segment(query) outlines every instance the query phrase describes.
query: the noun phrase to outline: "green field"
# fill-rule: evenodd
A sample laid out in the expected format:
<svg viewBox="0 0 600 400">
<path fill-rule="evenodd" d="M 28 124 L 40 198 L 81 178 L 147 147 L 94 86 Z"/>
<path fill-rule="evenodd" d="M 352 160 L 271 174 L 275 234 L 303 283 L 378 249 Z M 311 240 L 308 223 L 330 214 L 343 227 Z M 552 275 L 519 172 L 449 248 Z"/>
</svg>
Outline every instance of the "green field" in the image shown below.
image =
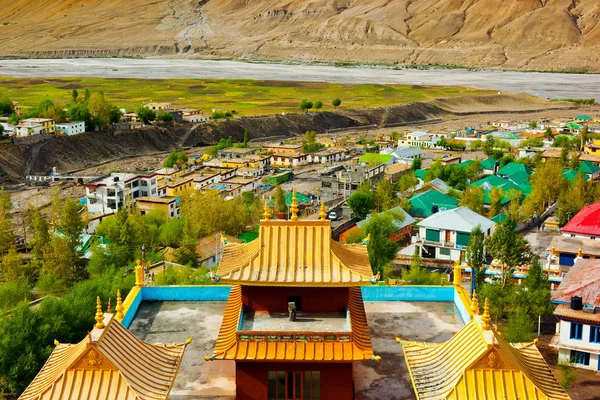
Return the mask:
<svg viewBox="0 0 600 400">
<path fill-rule="evenodd" d="M 305 98 L 313 101 L 322 100 L 324 110 L 332 109 L 331 100 L 337 97 L 342 100 L 341 108 L 358 108 L 382 106 L 454 96 L 489 94 L 496 92 L 460 87 L 363 84 L 334 84 L 315 82 L 233 80 L 189 79 L 162 79 L 150 80 L 128 79 L 78 78 L 21 79 L 17 78 L 0 77 L 0 98 L 8 98 L 19 102 L 22 107 L 35 106 L 45 99 L 50 99 L 55 102 L 68 102 L 71 98 L 71 90 L 77 89 L 81 97 L 85 89 L 92 91 L 103 91 L 116 105 L 129 111 L 134 111 L 142 104 L 150 101 L 161 102 L 169 102 L 176 106 L 187 106 L 191 108 L 199 108 L 210 114 L 212 109 L 235 110 L 240 115 L 259 115 L 286 112 L 299 112 L 299 101 Z"/>
</svg>

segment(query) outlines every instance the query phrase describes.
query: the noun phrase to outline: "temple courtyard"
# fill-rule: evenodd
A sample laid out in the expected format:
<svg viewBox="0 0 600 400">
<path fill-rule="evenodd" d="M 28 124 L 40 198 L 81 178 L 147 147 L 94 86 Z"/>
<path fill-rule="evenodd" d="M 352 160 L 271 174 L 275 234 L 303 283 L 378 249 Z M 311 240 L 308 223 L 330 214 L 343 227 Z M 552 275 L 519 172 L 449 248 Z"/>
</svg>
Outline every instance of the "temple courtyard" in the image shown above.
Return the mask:
<svg viewBox="0 0 600 400">
<path fill-rule="evenodd" d="M 150 343 L 173 343 L 184 342 L 189 336 L 194 339 L 187 349 L 171 394 L 169 398 L 175 400 L 214 399 L 235 399 L 235 363 L 231 361 L 205 361 L 204 357 L 212 354 L 226 302 L 222 301 L 160 302 L 142 302 L 129 329 L 139 338 Z M 356 399 L 414 399 L 415 397 L 403 357 L 401 345 L 396 342 L 395 337 L 413 341 L 443 342 L 448 339 L 463 326 L 463 322 L 454 304 L 450 302 L 420 302 L 380 301 L 364 303 L 370 329 L 374 353 L 382 357 L 380 361 L 357 362 L 353 365 Z M 253 328 L 257 329 L 256 322 L 262 327 L 269 319 L 262 316 L 253 320 Z M 286 319 L 278 315 L 277 321 L 282 327 L 287 324 Z M 336 325 L 340 322 L 336 319 L 323 318 Z M 245 323 L 251 322 L 249 317 Z"/>
</svg>

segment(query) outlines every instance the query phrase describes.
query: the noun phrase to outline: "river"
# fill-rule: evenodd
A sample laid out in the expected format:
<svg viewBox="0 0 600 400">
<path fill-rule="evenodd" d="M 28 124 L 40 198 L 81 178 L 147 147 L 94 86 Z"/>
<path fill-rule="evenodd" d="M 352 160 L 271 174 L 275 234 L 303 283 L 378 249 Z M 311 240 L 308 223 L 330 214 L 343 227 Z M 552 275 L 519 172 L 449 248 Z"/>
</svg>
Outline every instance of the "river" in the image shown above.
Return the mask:
<svg viewBox="0 0 600 400">
<path fill-rule="evenodd" d="M 274 80 L 291 81 L 317 81 L 339 83 L 411 84 L 420 85 L 455 85 L 513 92 L 526 92 L 540 97 L 552 99 L 567 98 L 591 98 L 600 99 L 600 75 L 586 74 L 540 73 L 490 70 L 438 69 L 397 69 L 370 67 L 338 67 L 326 65 L 287 64 L 265 63 L 250 63 L 241 61 L 173 59 L 114 59 L 110 58 L 86 59 L 46 59 L 0 60 L 0 76 L 28 78 L 69 77 L 82 77 L 163 79 L 174 78 Z"/>
</svg>

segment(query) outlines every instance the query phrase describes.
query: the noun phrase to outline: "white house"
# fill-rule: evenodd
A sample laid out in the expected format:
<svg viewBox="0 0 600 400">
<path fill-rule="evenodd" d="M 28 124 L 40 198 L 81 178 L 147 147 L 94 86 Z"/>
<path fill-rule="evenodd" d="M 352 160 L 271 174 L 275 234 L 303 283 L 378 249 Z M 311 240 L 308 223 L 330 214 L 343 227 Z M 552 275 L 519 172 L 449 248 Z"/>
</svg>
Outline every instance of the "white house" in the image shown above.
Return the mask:
<svg viewBox="0 0 600 400">
<path fill-rule="evenodd" d="M 553 292 L 551 301 L 558 305 L 554 312 L 555 316 L 559 318 L 556 334 L 549 344 L 559 349 L 558 360 L 570 362 L 574 366 L 600 372 L 599 358 L 600 354 L 600 261 L 596 260 L 579 258 L 563 279 L 557 290 Z"/>
<path fill-rule="evenodd" d="M 3 135 L 11 136 L 14 135 L 14 130 L 15 126 L 11 124 L 5 123 L 0 123 L 1 126 L 2 124 L 3 130 Z"/>
<path fill-rule="evenodd" d="M 308 155 L 310 160 L 309 162 L 314 164 L 318 163 L 325 164 L 340 161 L 344 159 L 344 150 L 327 149 L 317 152 Z"/>
<path fill-rule="evenodd" d="M 24 137 L 46 133 L 42 124 L 40 123 L 24 122 L 15 126 L 13 130 L 15 136 L 20 137 Z"/>
<path fill-rule="evenodd" d="M 56 124 L 56 130 L 59 131 L 63 132 L 65 135 L 69 136 L 74 135 L 85 132 L 85 122 L 83 121 L 77 121 L 73 122 Z"/>
<path fill-rule="evenodd" d="M 86 201 L 88 213 L 97 214 L 110 214 L 125 206 L 126 202 L 133 202 L 140 197 L 148 197 L 155 198 L 159 197 L 158 190 L 157 176 L 155 173 L 148 175 L 140 175 L 125 173 L 111 173 L 111 174 L 100 177 L 84 184 L 86 191 Z"/>
<path fill-rule="evenodd" d="M 406 134 L 407 135 L 403 138 L 398 139 L 398 147 L 404 147 L 409 146 L 423 148 L 438 148 L 437 143 L 442 137 L 446 136 L 442 134 L 436 134 L 418 131 L 414 131 Z"/>
<path fill-rule="evenodd" d="M 453 209 L 435 213 L 418 223 L 419 227 L 418 235 L 413 238 L 413 243 L 420 245 L 421 255 L 424 258 L 432 258 L 456 261 L 456 260 L 465 261 L 465 255 L 471 232 L 478 225 L 483 232 L 485 237 L 490 236 L 494 230 L 495 223 L 489 219 L 472 211 L 465 206 Z"/>
<path fill-rule="evenodd" d="M 422 158 L 424 151 L 418 147 L 404 146 L 399 146 L 395 151 L 391 153 L 394 158 L 394 163 L 400 163 L 411 164 L 415 158 Z"/>
</svg>

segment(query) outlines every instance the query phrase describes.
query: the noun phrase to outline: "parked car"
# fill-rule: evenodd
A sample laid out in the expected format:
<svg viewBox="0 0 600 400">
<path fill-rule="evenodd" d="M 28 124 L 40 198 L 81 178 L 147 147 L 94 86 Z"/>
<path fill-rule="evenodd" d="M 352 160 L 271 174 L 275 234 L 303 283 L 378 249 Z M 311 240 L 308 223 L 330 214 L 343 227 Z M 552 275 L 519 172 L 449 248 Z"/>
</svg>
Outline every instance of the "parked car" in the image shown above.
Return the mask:
<svg viewBox="0 0 600 400">
<path fill-rule="evenodd" d="M 336 211 L 331 211 L 328 216 L 328 219 L 332 220 L 330 221 L 335 221 L 339 220 L 342 216 L 342 214 L 340 211 L 334 210 Z"/>
</svg>

